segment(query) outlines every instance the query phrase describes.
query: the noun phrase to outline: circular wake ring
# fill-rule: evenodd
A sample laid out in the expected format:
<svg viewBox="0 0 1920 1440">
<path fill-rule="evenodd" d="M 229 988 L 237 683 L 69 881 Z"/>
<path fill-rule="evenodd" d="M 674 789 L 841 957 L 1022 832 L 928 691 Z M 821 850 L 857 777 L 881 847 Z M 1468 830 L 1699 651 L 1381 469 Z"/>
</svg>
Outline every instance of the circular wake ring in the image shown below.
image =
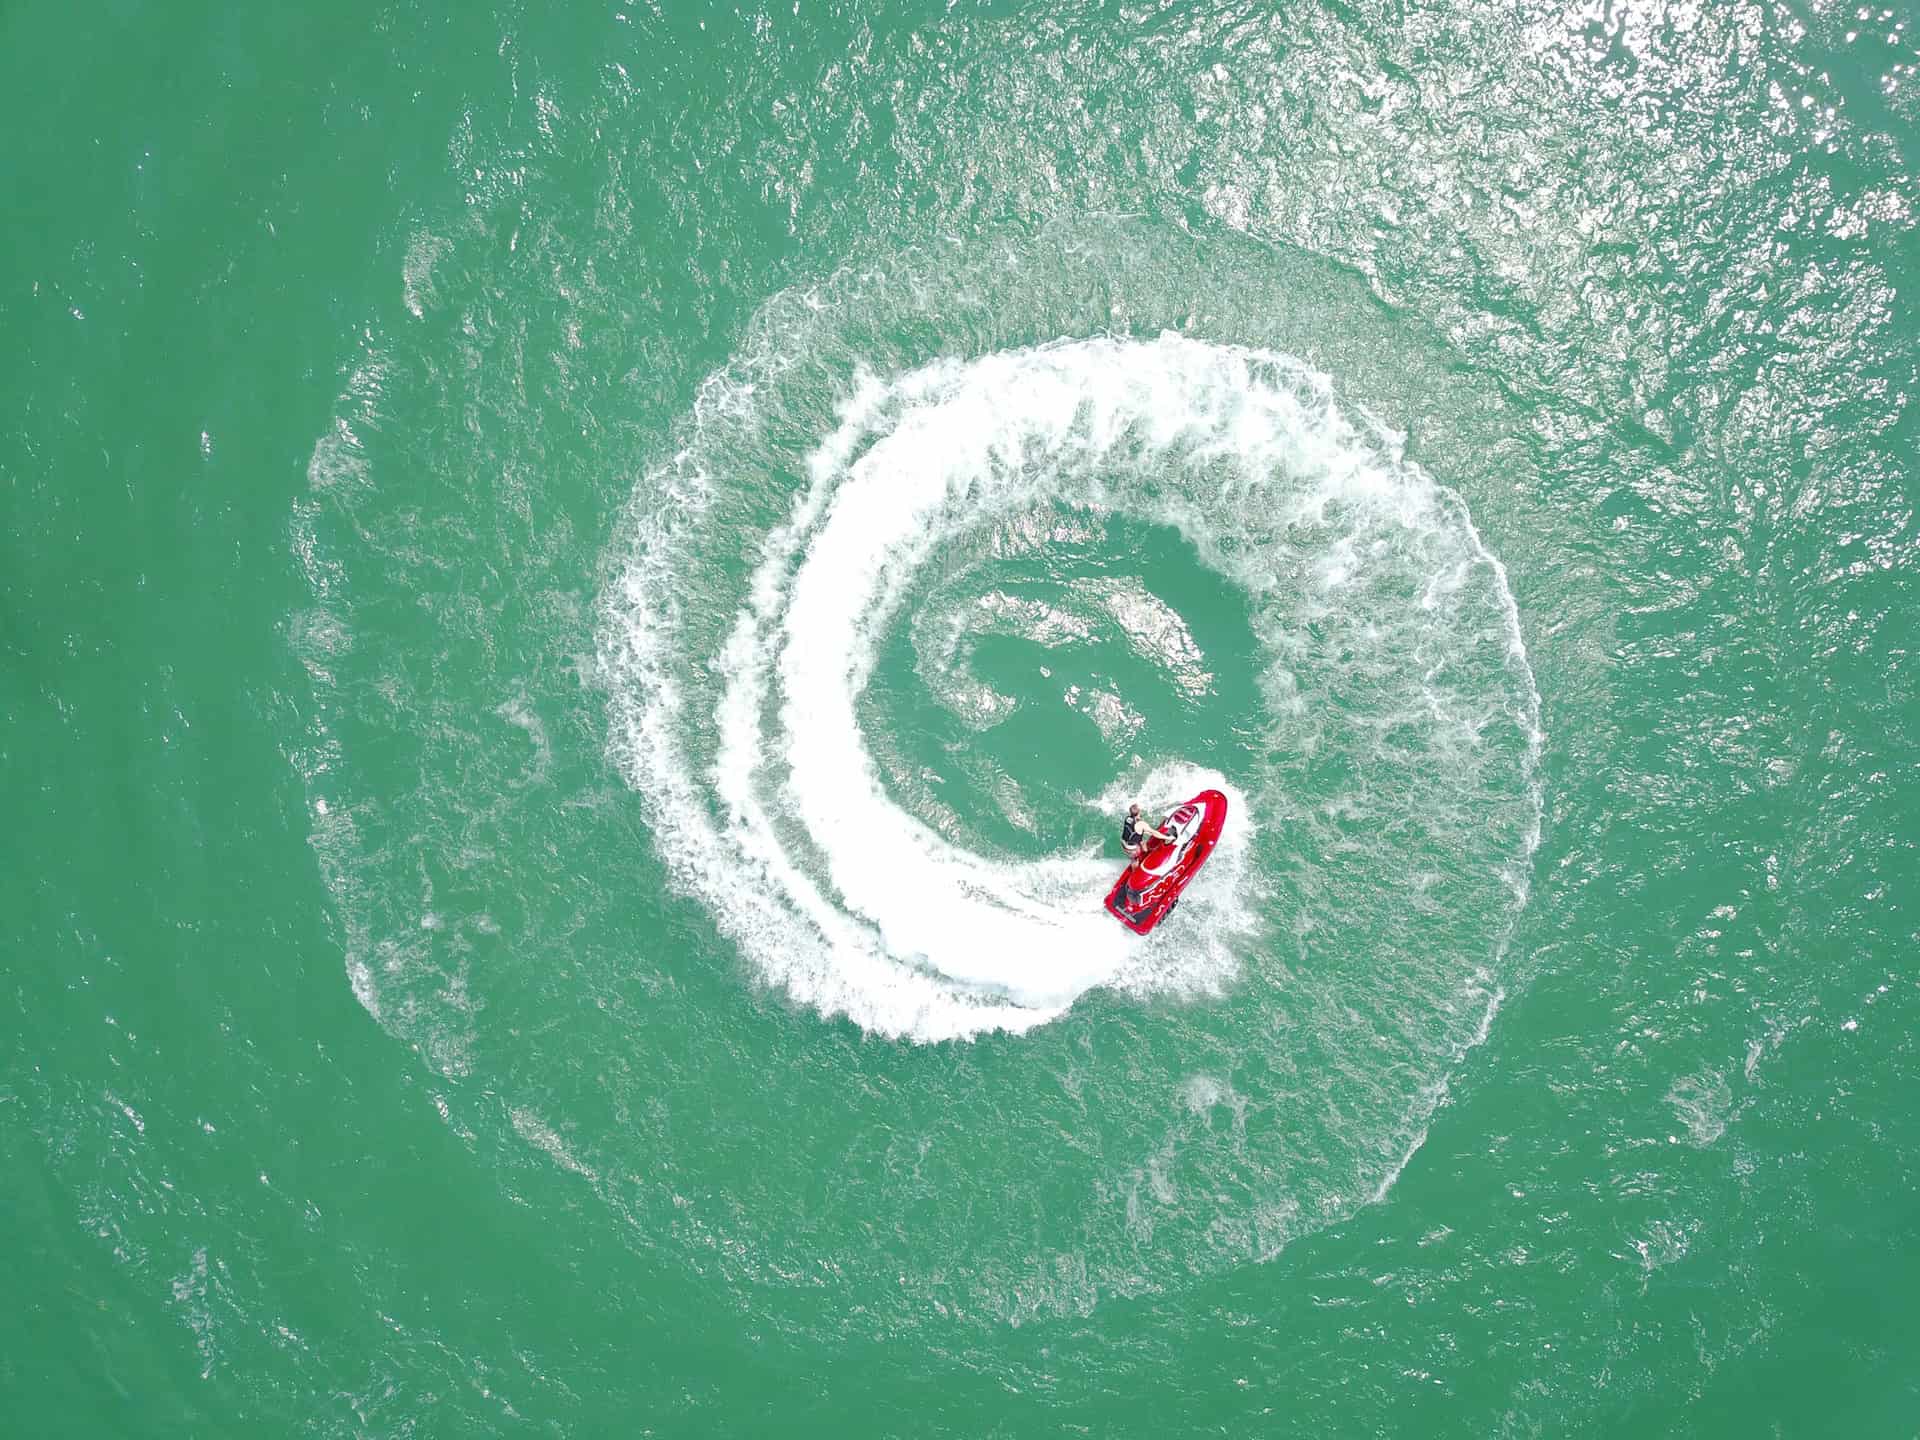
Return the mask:
<svg viewBox="0 0 1920 1440">
<path fill-rule="evenodd" d="M 1508 882 L 1538 835 L 1538 707 L 1511 593 L 1457 498 L 1339 412 L 1329 379 L 1289 356 L 1167 335 L 1151 342 L 1102 338 L 937 362 L 894 377 L 850 376 L 835 421 L 787 464 L 769 434 L 780 418 L 777 378 L 728 371 L 708 382 L 680 450 L 639 484 L 601 635 L 619 760 L 644 797 L 671 882 L 703 902 L 761 975 L 803 1002 L 877 1032 L 928 1040 L 1031 1027 L 1055 1017 L 1090 987 L 1218 987 L 1289 917 L 1271 912 L 1267 845 L 1300 847 L 1276 821 L 1293 808 L 1282 763 L 1225 775 L 1131 736 L 1145 767 L 1117 768 L 1111 791 L 1079 802 L 1116 805 L 1123 795 L 1169 800 L 1210 784 L 1228 789 L 1235 819 L 1183 915 L 1177 951 L 1152 964 L 1098 903 L 1115 869 L 1087 846 L 1032 860 L 982 853 L 890 789 L 863 731 L 860 701 L 904 606 L 934 561 L 977 552 L 983 534 L 1048 535 L 1025 521 L 1038 514 L 1169 528 L 1241 596 L 1261 651 L 1256 731 L 1273 756 L 1314 750 L 1330 737 L 1320 706 L 1369 707 L 1336 728 L 1385 737 L 1376 762 L 1403 775 L 1428 838 L 1478 874 Z"/>
</svg>

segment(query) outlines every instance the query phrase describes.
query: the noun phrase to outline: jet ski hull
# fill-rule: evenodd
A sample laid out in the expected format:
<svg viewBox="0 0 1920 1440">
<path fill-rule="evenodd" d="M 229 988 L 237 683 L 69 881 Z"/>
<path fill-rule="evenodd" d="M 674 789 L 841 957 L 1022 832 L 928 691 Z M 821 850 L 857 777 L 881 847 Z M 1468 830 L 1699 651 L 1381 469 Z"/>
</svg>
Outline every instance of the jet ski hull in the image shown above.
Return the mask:
<svg viewBox="0 0 1920 1440">
<path fill-rule="evenodd" d="M 1170 913 L 1217 843 L 1227 815 L 1226 795 L 1217 790 L 1206 790 L 1174 809 L 1166 827 L 1175 831 L 1171 842 L 1153 841 L 1124 871 L 1106 898 L 1106 908 L 1127 928 L 1142 936 L 1151 932 Z"/>
</svg>

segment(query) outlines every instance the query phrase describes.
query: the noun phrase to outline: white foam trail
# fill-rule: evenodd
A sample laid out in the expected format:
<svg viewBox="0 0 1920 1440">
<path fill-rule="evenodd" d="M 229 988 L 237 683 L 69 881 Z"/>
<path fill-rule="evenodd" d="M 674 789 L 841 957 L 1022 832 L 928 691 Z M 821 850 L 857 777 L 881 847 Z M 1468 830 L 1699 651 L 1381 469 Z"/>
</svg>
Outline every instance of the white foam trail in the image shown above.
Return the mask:
<svg viewBox="0 0 1920 1440">
<path fill-rule="evenodd" d="M 900 606 L 928 561 L 1047 505 L 1172 527 L 1258 607 L 1283 592 L 1308 611 L 1255 627 L 1275 655 L 1267 693 L 1287 709 L 1287 627 L 1339 609 L 1341 587 L 1367 580 L 1402 534 L 1420 553 L 1424 610 L 1452 612 L 1473 567 L 1490 560 L 1457 501 L 1354 429 L 1334 408 L 1327 379 L 1288 357 L 1164 336 L 1152 343 L 1100 339 L 936 363 L 887 382 L 863 375 L 815 453 L 785 522 L 767 533 L 732 627 L 710 656 L 687 652 L 693 625 L 678 596 L 725 485 L 695 443 L 646 481 L 631 517 L 635 544 L 610 601 L 603 655 L 617 727 L 616 750 L 643 795 L 675 882 L 703 901 L 763 974 L 802 1001 L 881 1033 L 931 1040 L 1043 1024 L 1091 987 L 1219 989 L 1259 926 L 1244 889 L 1266 798 L 1213 771 L 1175 762 L 1119 778 L 1100 802 L 1111 811 L 1136 793 L 1164 805 L 1211 784 L 1226 789 L 1233 809 L 1225 838 L 1183 908 L 1182 944 L 1141 944 L 1100 909 L 1116 865 L 1075 852 L 1016 862 L 962 847 L 898 804 L 883 786 L 861 731 L 858 703 Z M 1143 588 L 1082 582 L 1079 595 L 1193 695 L 1211 680 L 1184 621 Z M 694 428 L 752 405 L 745 388 L 715 381 L 702 390 Z M 689 692 L 707 695 L 701 665 L 719 676 L 710 710 L 688 713 Z M 1518 622 L 1501 573 L 1498 588 L 1518 644 Z M 1538 752 L 1538 696 L 1525 717 Z"/>
</svg>

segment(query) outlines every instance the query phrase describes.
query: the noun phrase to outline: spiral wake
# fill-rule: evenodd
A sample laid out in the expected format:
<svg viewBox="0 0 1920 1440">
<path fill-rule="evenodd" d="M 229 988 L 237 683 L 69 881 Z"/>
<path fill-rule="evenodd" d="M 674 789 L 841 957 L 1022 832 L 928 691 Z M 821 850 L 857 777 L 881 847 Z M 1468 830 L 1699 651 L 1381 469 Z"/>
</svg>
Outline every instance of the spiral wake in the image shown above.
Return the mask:
<svg viewBox="0 0 1920 1440">
<path fill-rule="evenodd" d="M 1228 983 L 1255 949 L 1291 925 L 1272 880 L 1279 869 L 1340 865 L 1313 852 L 1321 829 L 1388 807 L 1434 858 L 1415 883 L 1431 905 L 1445 885 L 1517 884 L 1515 865 L 1537 837 L 1537 705 L 1512 595 L 1457 498 L 1340 413 L 1328 378 L 1282 354 L 1167 335 L 1149 342 L 1098 338 L 936 362 L 896 376 L 855 375 L 829 428 L 788 472 L 764 436 L 778 420 L 779 386 L 744 372 L 714 377 L 675 457 L 643 478 L 629 512 L 625 556 L 606 604 L 601 646 L 622 765 L 645 798 L 672 883 L 703 902 L 760 974 L 802 1002 L 884 1034 L 934 1041 L 1042 1024 L 1094 986 L 1200 992 Z M 973 674 L 973 654 L 992 636 L 1051 652 L 1122 646 L 1153 663 L 1160 692 L 1192 700 L 1213 688 L 1206 658 L 1153 575 L 1112 575 L 1101 554 L 1116 535 L 1177 535 L 1167 574 L 1204 568 L 1238 598 L 1251 639 L 1250 712 L 1232 717 L 1245 743 L 1209 762 L 1156 735 L 1115 685 L 1070 686 L 1063 699 L 1093 720 L 1109 769 L 1104 784 L 1077 789 L 1043 764 L 995 777 L 999 817 L 1032 831 L 1034 814 L 1078 816 L 1051 853 L 1024 857 L 929 793 L 955 777 L 912 773 L 866 696 L 904 623 L 926 693 L 966 733 L 978 733 L 1042 696 L 999 692 Z M 1228 789 L 1236 819 L 1172 932 L 1142 945 L 1102 914 L 1098 899 L 1115 870 L 1092 828 L 1128 795 L 1161 805 L 1208 783 Z M 1288 780 L 1332 748 L 1361 782 L 1301 824 L 1284 823 L 1312 798 Z M 964 780 L 965 744 L 947 751 Z"/>
</svg>

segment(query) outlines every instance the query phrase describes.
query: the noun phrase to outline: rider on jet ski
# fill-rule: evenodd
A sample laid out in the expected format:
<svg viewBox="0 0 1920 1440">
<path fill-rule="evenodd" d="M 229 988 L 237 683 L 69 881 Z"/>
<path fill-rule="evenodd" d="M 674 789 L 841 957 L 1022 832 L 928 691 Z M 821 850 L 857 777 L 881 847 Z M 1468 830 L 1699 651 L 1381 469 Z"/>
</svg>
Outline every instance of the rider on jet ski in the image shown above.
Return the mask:
<svg viewBox="0 0 1920 1440">
<path fill-rule="evenodd" d="M 1122 837 L 1124 852 L 1131 858 L 1138 858 L 1150 838 L 1171 843 L 1174 836 L 1163 828 L 1147 826 L 1141 817 L 1141 806 L 1137 803 L 1132 803 L 1122 825 Z"/>
</svg>

